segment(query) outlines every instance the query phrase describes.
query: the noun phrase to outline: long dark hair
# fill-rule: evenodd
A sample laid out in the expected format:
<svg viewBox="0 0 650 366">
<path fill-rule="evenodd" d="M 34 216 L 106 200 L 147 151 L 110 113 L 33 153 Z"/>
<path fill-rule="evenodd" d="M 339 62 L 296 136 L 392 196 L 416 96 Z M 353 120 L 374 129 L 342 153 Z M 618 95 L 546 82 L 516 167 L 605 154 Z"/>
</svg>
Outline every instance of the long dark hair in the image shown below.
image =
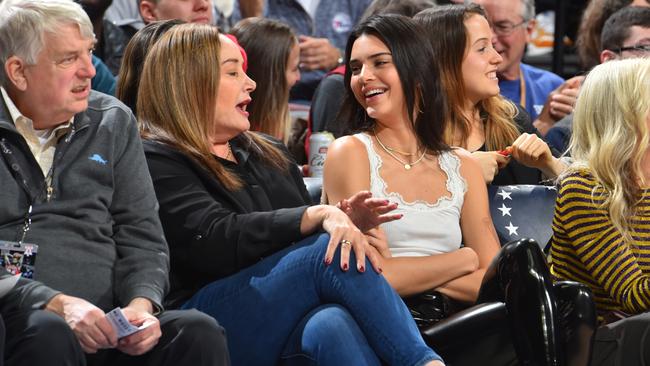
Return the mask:
<svg viewBox="0 0 650 366">
<path fill-rule="evenodd" d="M 423 35 L 422 29 L 409 18 L 399 15 L 388 14 L 371 16 L 358 25 L 349 36 L 345 53 L 345 61 L 349 62 L 353 45 L 358 38 L 363 35 L 373 35 L 380 39 L 390 50 L 403 90 L 407 108 L 407 114 L 413 130 L 417 138 L 419 146 L 433 153 L 449 150 L 449 146 L 443 141 L 443 134 L 445 130 L 445 114 L 446 102 L 440 80 L 439 73 L 431 61 L 435 57 L 428 41 Z M 365 110 L 356 100 L 350 85 L 351 71 L 348 64 L 344 76 L 346 93 L 339 119 L 347 122 L 349 132 L 358 131 L 369 131 L 375 126 L 375 120 L 368 116 Z M 416 107 L 418 112 L 414 121 Z"/>
<path fill-rule="evenodd" d="M 117 78 L 116 97 L 126 104 L 130 108 L 135 112 L 136 110 L 139 82 L 146 56 L 153 44 L 166 32 L 175 25 L 182 24 L 185 22 L 177 19 L 171 20 L 158 21 L 150 23 L 136 33 L 130 40 L 125 49 L 121 64 L 120 71 Z"/>
</svg>

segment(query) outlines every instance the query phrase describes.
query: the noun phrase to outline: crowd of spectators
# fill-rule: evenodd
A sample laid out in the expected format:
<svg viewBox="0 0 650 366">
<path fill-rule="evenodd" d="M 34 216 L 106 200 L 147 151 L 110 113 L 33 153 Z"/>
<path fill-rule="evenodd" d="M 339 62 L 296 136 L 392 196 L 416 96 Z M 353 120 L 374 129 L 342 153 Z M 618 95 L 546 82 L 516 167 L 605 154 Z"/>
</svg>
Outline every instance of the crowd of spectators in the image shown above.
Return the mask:
<svg viewBox="0 0 650 366">
<path fill-rule="evenodd" d="M 444 365 L 442 345 L 425 341 L 411 304 L 424 294 L 447 305 L 435 309 L 437 320 L 486 300 L 505 303 L 514 363 L 537 365 L 644 365 L 650 357 L 646 336 L 650 328 L 650 264 L 647 259 L 650 175 L 650 8 L 649 0 L 590 0 L 581 18 L 576 45 L 585 74 L 565 78 L 523 61 L 537 24 L 535 0 L 0 0 L 0 208 L 0 290 L 0 365 Z M 547 263 L 537 244 L 522 240 L 500 246 L 489 210 L 488 186 L 540 184 L 558 191 Z M 314 203 L 306 188 L 298 158 L 311 132 L 332 131 L 337 138 L 327 149 L 320 205 Z M 588 302 L 599 314 L 591 333 L 578 331 L 579 313 L 569 305 L 559 311 L 554 306 L 559 285 L 587 289 Z M 290 101 L 311 109 L 309 123 L 301 124 L 292 114 Z M 577 337 L 584 354 L 574 358 L 565 349 Z M 539 297 L 520 300 L 532 287 Z"/>
</svg>

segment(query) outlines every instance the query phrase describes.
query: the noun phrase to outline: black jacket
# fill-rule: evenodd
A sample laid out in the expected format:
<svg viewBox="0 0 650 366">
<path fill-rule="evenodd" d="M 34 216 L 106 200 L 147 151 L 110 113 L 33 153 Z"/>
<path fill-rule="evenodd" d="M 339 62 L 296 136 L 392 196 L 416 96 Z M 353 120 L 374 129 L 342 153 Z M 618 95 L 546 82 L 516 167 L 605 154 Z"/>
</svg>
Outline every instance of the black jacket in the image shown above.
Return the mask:
<svg viewBox="0 0 650 366">
<path fill-rule="evenodd" d="M 233 274 L 246 267 L 302 238 L 300 227 L 301 217 L 311 201 L 297 167 L 293 163 L 289 172 L 279 171 L 261 162 L 259 158 L 248 152 L 246 138 L 241 136 L 231 141 L 233 153 L 239 163 L 235 164 L 220 158 L 221 163 L 240 177 L 245 186 L 236 191 L 229 191 L 217 180 L 215 176 L 197 162 L 173 147 L 161 143 L 144 140 L 145 153 L 160 206 L 160 216 L 170 250 L 171 270 L 170 274 L 171 290 L 165 304 L 170 307 L 178 307 L 206 284 Z"/>
</svg>

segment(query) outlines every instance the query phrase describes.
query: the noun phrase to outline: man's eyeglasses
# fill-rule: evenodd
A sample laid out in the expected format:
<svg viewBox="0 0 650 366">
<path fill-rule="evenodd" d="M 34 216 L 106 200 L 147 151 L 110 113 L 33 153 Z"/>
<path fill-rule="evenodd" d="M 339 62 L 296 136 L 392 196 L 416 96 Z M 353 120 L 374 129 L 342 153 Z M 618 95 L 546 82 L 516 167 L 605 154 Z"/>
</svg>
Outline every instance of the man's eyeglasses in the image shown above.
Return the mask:
<svg viewBox="0 0 650 366">
<path fill-rule="evenodd" d="M 528 20 L 525 19 L 519 23 L 514 23 L 507 21 L 491 24 L 491 27 L 494 33 L 498 36 L 506 36 L 512 33 L 516 28 L 521 26 L 527 24 Z"/>
<path fill-rule="evenodd" d="M 625 51 L 631 52 L 639 54 L 644 53 L 650 53 L 650 45 L 635 45 L 633 46 L 622 47 L 617 50 L 618 51 L 616 52 L 620 54 Z"/>
</svg>

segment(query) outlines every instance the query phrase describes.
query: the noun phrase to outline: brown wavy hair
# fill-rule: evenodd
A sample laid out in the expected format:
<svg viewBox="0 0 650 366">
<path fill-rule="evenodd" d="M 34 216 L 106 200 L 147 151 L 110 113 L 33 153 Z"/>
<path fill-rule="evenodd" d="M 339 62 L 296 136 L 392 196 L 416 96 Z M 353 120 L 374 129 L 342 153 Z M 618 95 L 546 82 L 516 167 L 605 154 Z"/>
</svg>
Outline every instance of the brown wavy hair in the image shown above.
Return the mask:
<svg viewBox="0 0 650 366">
<path fill-rule="evenodd" d="M 449 104 L 447 111 L 447 128 L 445 132 L 445 141 L 452 146 L 460 146 L 466 148 L 468 139 L 472 128 L 471 120 L 461 111 L 466 102 L 467 98 L 462 76 L 462 64 L 467 52 L 467 42 L 469 37 L 464 22 L 472 16 L 478 15 L 487 19 L 485 11 L 481 6 L 474 4 L 468 5 L 449 5 L 428 9 L 417 14 L 413 19 L 425 29 L 436 56 L 433 60 L 440 72 L 442 82 Z M 512 143 L 521 134 L 513 120 L 517 113 L 516 105 L 499 95 L 483 100 L 478 105 L 479 113 L 483 120 L 485 132 L 485 145 L 487 150 L 498 150 L 503 149 Z"/>
</svg>

